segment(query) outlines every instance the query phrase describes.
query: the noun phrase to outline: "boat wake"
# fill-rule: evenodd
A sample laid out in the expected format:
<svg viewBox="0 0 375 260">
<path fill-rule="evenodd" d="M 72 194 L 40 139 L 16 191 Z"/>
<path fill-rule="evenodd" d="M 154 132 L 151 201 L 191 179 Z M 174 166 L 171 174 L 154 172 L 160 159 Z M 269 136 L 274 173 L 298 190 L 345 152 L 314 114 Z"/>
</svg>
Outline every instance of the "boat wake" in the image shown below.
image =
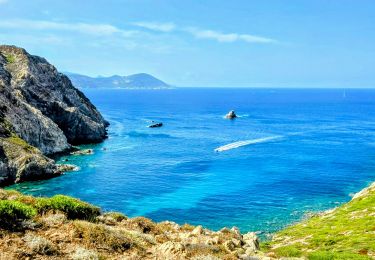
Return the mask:
<svg viewBox="0 0 375 260">
<path fill-rule="evenodd" d="M 219 152 L 225 151 L 253 144 L 262 143 L 266 142 L 283 138 L 283 136 L 281 135 L 275 135 L 277 136 L 273 136 L 255 139 L 240 141 L 221 146 L 215 149 L 214 151 Z"/>
</svg>

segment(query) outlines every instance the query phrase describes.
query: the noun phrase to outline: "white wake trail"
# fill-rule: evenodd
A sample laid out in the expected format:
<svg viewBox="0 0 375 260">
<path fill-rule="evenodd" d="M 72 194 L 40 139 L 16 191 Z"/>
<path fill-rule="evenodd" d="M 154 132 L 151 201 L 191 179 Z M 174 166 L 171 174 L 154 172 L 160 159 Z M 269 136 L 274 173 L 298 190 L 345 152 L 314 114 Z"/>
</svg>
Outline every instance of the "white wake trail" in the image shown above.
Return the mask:
<svg viewBox="0 0 375 260">
<path fill-rule="evenodd" d="M 219 152 L 225 151 L 248 145 L 259 143 L 261 143 L 278 139 L 283 138 L 283 136 L 279 135 L 275 136 L 273 136 L 255 139 L 240 141 L 232 143 L 216 148 L 214 151 Z"/>
</svg>

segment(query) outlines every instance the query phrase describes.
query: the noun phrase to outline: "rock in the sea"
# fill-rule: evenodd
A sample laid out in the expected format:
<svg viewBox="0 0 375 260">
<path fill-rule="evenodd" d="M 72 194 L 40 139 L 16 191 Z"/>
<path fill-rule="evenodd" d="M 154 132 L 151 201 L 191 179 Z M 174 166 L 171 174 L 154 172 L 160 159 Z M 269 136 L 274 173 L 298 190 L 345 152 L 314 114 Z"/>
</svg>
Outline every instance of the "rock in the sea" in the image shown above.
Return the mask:
<svg viewBox="0 0 375 260">
<path fill-rule="evenodd" d="M 85 150 L 80 150 L 69 153 L 72 155 L 89 155 L 94 154 L 94 153 L 93 149 L 83 149 Z"/>
<path fill-rule="evenodd" d="M 225 117 L 228 119 L 232 119 L 237 118 L 237 115 L 236 115 L 234 110 L 232 110 L 228 112 Z"/>
<path fill-rule="evenodd" d="M 79 167 L 75 165 L 71 164 L 56 164 L 58 171 L 63 172 L 61 173 L 66 172 L 75 171 L 79 170 Z"/>
</svg>

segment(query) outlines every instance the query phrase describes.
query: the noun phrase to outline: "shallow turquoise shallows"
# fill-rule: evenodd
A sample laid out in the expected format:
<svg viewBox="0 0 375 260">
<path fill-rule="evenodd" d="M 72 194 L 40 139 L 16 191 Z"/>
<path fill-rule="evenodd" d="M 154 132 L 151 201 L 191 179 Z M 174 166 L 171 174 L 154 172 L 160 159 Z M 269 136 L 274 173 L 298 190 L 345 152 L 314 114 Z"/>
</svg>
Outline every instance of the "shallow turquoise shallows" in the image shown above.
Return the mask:
<svg viewBox="0 0 375 260">
<path fill-rule="evenodd" d="M 224 226 L 238 226 L 243 231 L 260 231 L 268 234 L 300 219 L 308 212 L 327 209 L 350 200 L 350 194 L 362 188 L 375 179 L 375 90 L 309 89 L 302 90 L 284 89 L 191 89 L 184 88 L 171 90 L 96 90 L 84 91 L 110 122 L 109 139 L 100 144 L 82 147 L 94 149 L 94 155 L 61 157 L 59 161 L 78 165 L 81 170 L 50 180 L 18 184 L 11 187 L 30 194 L 48 196 L 60 193 L 71 195 L 100 206 L 105 210 L 120 211 L 130 216 L 146 216 L 156 221 L 171 220 L 180 223 L 201 224 L 209 228 L 218 229 Z M 235 109 L 239 117 L 231 121 L 223 118 L 230 109 Z M 161 128 L 146 128 L 153 120 L 164 123 Z M 221 151 L 215 153 L 215 149 L 228 144 Z"/>
</svg>

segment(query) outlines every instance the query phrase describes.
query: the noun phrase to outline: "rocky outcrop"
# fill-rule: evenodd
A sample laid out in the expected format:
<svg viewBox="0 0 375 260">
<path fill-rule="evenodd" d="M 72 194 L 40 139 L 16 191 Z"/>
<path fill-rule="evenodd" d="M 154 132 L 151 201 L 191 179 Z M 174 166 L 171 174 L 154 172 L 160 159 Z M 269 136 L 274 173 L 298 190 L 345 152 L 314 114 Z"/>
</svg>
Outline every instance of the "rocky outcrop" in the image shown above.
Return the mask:
<svg viewBox="0 0 375 260">
<path fill-rule="evenodd" d="M 232 110 L 227 113 L 225 117 L 228 119 L 232 119 L 237 118 L 237 115 L 236 115 L 234 110 Z"/>
<path fill-rule="evenodd" d="M 30 55 L 23 49 L 12 46 L 0 46 L 0 54 L 4 57 L 0 63 L 8 82 L 7 86 L 15 99 L 20 103 L 26 103 L 22 106 L 22 110 L 28 110 L 27 113 L 32 114 L 36 117 L 34 124 L 29 127 L 23 123 L 18 123 L 17 117 L 12 113 L 6 114 L 14 120 L 10 121 L 15 124 L 15 130 L 27 141 L 37 147 L 46 153 L 51 153 L 65 150 L 69 144 L 75 144 L 99 142 L 106 137 L 106 127 L 108 124 L 98 111 L 82 93 L 74 87 L 66 76 L 58 72 L 55 67 L 50 64 L 43 58 Z M 47 127 L 48 131 L 43 131 L 39 134 L 40 138 L 31 133 L 34 129 Z M 41 122 L 40 126 L 36 124 Z"/>
<path fill-rule="evenodd" d="M 10 125 L 5 120 L 0 118 L 0 186 L 27 180 L 33 180 L 49 178 L 59 175 L 61 173 L 52 160 L 43 155 L 38 149 L 30 145 L 10 131 Z"/>
<path fill-rule="evenodd" d="M 3 124 L 0 131 L 10 131 L 12 140 L 7 137 L 1 137 L 0 147 L 3 151 L 11 149 L 13 154 L 12 159 L 6 151 L 2 157 L 3 168 L 0 168 L 0 177 L 11 182 L 51 176 L 59 172 L 54 165 L 54 162 L 43 155 L 53 154 L 71 149 L 71 145 L 86 143 L 101 142 L 106 136 L 106 128 L 108 124 L 98 111 L 82 93 L 74 87 L 66 76 L 58 72 L 55 67 L 50 64 L 43 58 L 31 55 L 21 48 L 13 46 L 0 45 L 0 119 Z M 24 162 L 19 164 L 14 161 L 18 155 L 22 158 L 29 157 L 26 161 L 18 157 L 17 162 Z M 27 145 L 33 149 L 23 149 Z M 21 142 L 26 145 L 18 146 Z M 8 126 L 4 127 L 5 121 Z M 15 170 L 5 170 L 5 164 L 7 169 Z"/>
</svg>

